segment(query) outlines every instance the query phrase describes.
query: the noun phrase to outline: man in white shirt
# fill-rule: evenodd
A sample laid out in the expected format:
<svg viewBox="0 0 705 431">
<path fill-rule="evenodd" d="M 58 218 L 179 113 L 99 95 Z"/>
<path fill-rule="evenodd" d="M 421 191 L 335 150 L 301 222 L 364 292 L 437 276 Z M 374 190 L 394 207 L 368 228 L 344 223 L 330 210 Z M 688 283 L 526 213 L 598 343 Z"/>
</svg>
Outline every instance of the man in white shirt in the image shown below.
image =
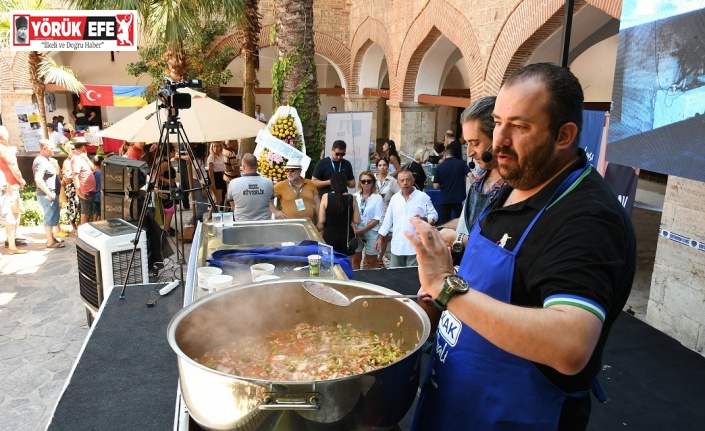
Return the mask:
<svg viewBox="0 0 705 431">
<path fill-rule="evenodd" d="M 262 122 L 266 122 L 266 120 L 265 116 L 261 111 L 261 107 L 260 105 L 256 105 L 255 108 L 255 112 L 254 116 L 257 120 Z"/>
<path fill-rule="evenodd" d="M 395 233 L 392 238 L 390 267 L 405 267 L 418 265 L 414 248 L 409 241 L 401 232 L 405 230 L 415 234 L 415 229 L 409 221 L 412 217 L 417 217 L 433 225 L 438 220 L 438 214 L 433 205 L 429 196 L 414 187 L 415 180 L 411 171 L 403 170 L 398 173 L 397 179 L 400 189 L 391 199 L 381 227 L 378 232 L 378 236 L 374 246 L 376 251 L 380 253 L 387 240 L 386 235 L 393 229 Z"/>
<path fill-rule="evenodd" d="M 62 145 L 69 140 L 63 135 L 56 130 L 56 126 L 52 123 L 48 123 L 47 126 L 48 139 L 51 140 L 55 147 L 59 147 L 57 146 Z"/>
</svg>

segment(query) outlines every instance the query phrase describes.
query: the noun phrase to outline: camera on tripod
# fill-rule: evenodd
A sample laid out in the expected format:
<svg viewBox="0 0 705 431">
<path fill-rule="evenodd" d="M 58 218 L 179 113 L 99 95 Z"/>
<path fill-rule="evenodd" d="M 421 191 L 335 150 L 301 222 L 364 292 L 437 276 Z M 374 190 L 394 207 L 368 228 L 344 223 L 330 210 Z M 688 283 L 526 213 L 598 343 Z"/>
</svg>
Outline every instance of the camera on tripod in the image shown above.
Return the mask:
<svg viewBox="0 0 705 431">
<path fill-rule="evenodd" d="M 191 96 L 188 94 L 177 93 L 177 89 L 182 88 L 202 88 L 202 81 L 198 79 L 192 79 L 179 81 L 175 81 L 168 77 L 163 77 L 163 84 L 158 93 L 158 97 L 165 108 L 174 109 L 189 109 L 191 106 Z"/>
</svg>

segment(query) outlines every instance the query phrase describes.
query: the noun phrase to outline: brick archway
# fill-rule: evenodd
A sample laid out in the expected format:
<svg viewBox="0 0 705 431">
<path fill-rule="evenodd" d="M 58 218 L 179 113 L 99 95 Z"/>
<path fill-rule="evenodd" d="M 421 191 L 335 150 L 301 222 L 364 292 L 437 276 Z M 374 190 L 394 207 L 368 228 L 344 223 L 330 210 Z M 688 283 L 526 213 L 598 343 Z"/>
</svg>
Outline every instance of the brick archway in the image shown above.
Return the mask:
<svg viewBox="0 0 705 431">
<path fill-rule="evenodd" d="M 509 75 L 524 65 L 538 46 L 563 26 L 563 8 L 565 4 L 564 0 L 526 0 L 517 4 L 514 9 L 508 15 L 501 27 L 495 42 L 492 46 L 483 78 L 484 82 L 484 93 L 489 94 L 496 94 L 504 81 Z M 574 13 L 589 4 L 615 18 L 619 19 L 621 15 L 621 2 L 606 0 L 576 0 L 574 9 Z"/>
<path fill-rule="evenodd" d="M 346 83 L 348 87 L 351 81 L 350 70 L 350 50 L 343 44 L 333 37 L 323 32 L 317 31 L 314 34 L 314 42 L 317 53 L 324 57 L 333 64 L 334 68 L 341 74 L 341 81 Z M 214 44 L 208 55 L 230 47 L 234 48 L 233 56 L 230 60 L 230 63 L 239 56 L 240 50 L 239 38 L 240 36 L 239 32 L 235 32 L 224 37 Z M 258 45 L 260 48 L 272 46 L 270 38 L 272 24 L 261 27 L 259 35 Z"/>
<path fill-rule="evenodd" d="M 352 59 L 351 76 L 348 87 L 349 94 L 357 94 L 362 90 L 359 86 L 360 74 L 364 57 L 368 49 L 374 44 L 379 45 L 384 53 L 387 63 L 390 79 L 390 86 L 392 82 L 392 78 L 396 71 L 397 65 L 397 54 L 392 47 L 388 33 L 385 26 L 378 20 L 368 17 L 354 32 L 350 49 Z"/>
<path fill-rule="evenodd" d="M 444 1 L 436 1 L 428 3 L 415 19 L 406 34 L 399 58 L 397 72 L 394 77 L 394 85 L 390 74 L 391 99 L 403 101 L 414 101 L 415 83 L 420 65 L 424 55 L 441 34 L 453 43 L 462 53 L 466 68 L 469 72 L 469 82 L 471 94 L 478 94 L 482 86 L 482 75 L 478 72 L 483 69 L 479 45 L 474 33 L 466 30 L 472 27 L 471 22 L 458 10 Z"/>
</svg>

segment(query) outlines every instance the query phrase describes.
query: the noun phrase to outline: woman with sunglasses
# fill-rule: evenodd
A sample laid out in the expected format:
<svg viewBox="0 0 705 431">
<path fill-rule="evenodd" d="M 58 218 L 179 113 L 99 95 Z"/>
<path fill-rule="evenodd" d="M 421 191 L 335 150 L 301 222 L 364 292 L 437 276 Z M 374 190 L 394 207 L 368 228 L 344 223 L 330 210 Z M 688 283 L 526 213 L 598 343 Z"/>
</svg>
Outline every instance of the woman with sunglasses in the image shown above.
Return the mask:
<svg viewBox="0 0 705 431">
<path fill-rule="evenodd" d="M 375 182 L 376 188 L 383 200 L 383 213 L 379 225 L 382 223 L 392 196 L 400 190 L 397 180 L 395 178 L 388 174 L 390 164 L 388 159 L 383 157 L 376 161 L 377 173 L 375 176 L 376 184 Z M 382 249 L 378 256 L 378 267 L 383 267 L 383 258 L 386 252 L 386 245 L 389 241 L 383 242 Z M 387 236 L 391 239 L 391 233 Z"/>
<path fill-rule="evenodd" d="M 353 270 L 360 269 L 360 265 L 362 260 L 363 247 L 365 255 L 362 269 L 378 268 L 378 258 L 374 247 L 383 213 L 384 202 L 382 198 L 377 192 L 375 176 L 369 171 L 364 171 L 359 176 L 359 181 L 358 192 L 355 196 L 362 220 L 354 228 L 354 233 L 358 240 L 359 245 L 355 253 L 351 258 Z"/>
</svg>

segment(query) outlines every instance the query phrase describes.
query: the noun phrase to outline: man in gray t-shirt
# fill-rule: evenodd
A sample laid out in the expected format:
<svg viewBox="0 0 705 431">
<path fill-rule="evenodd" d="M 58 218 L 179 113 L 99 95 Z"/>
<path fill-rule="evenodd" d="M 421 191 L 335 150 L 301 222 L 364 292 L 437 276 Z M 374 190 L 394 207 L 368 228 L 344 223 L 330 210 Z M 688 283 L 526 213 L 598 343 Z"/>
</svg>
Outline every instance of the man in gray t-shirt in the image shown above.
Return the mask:
<svg viewBox="0 0 705 431">
<path fill-rule="evenodd" d="M 241 177 L 233 179 L 228 186 L 226 197 L 234 211 L 234 221 L 267 220 L 271 218 L 270 204 L 274 197 L 273 184 L 271 180 L 260 176 L 257 172 L 257 158 L 253 155 L 247 152 L 242 158 Z"/>
</svg>

